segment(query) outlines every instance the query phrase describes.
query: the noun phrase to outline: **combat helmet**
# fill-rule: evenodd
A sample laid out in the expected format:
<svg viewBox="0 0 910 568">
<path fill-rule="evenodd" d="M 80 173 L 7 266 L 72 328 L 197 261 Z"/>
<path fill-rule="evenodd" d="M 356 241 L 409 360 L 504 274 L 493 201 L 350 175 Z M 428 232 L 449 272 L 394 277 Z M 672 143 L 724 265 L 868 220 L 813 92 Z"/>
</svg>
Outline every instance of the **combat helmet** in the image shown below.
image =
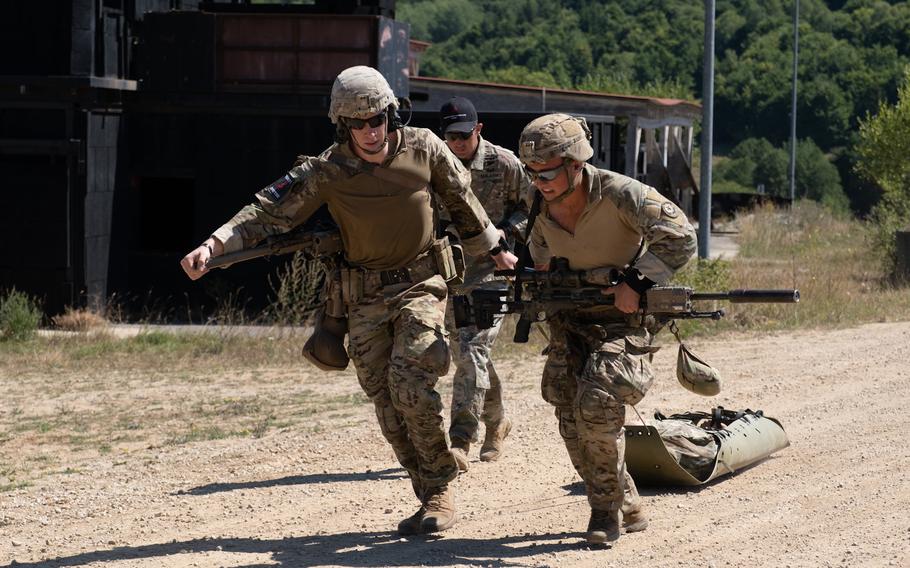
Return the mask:
<svg viewBox="0 0 910 568">
<path fill-rule="evenodd" d="M 339 124 L 339 117 L 345 117 L 365 119 L 386 111 L 390 106 L 393 113 L 398 107 L 398 101 L 384 76 L 374 68 L 366 66 L 355 66 L 343 70 L 336 78 L 332 87 L 330 108 L 328 115 L 333 124 Z"/>
<path fill-rule="evenodd" d="M 523 130 L 520 136 L 519 147 L 519 157 L 522 163 L 543 163 L 558 157 L 562 157 L 584 162 L 593 157 L 593 149 L 590 143 L 591 133 L 584 118 L 558 113 L 539 117 L 528 124 Z"/>
</svg>

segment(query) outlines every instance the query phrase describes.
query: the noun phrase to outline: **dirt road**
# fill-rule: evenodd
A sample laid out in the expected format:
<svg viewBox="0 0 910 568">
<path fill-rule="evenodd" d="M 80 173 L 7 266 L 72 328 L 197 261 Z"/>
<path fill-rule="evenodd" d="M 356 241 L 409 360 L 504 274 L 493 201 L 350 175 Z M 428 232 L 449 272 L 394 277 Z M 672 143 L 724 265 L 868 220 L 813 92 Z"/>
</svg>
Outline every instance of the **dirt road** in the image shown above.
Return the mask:
<svg viewBox="0 0 910 568">
<path fill-rule="evenodd" d="M 380 436 L 369 405 L 359 404 L 331 417 L 312 416 L 310 427 L 276 428 L 260 438 L 238 438 L 117 451 L 93 457 L 59 456 L 69 471 L 44 477 L 30 486 L 0 493 L 0 561 L 3 565 L 139 567 L 180 566 L 554 566 L 910 566 L 910 445 L 906 423 L 910 406 L 910 323 L 868 325 L 855 329 L 755 336 L 738 335 L 695 342 L 692 346 L 724 373 L 724 391 L 712 400 L 685 392 L 672 377 L 676 350 L 669 345 L 655 356 L 659 379 L 638 410 L 647 417 L 657 408 L 670 412 L 724 407 L 761 409 L 782 422 L 793 444 L 766 461 L 699 489 L 642 488 L 652 523 L 647 531 L 623 536 L 611 549 L 589 548 L 581 539 L 589 508 L 559 439 L 551 408 L 541 401 L 536 388 L 543 358 L 525 358 L 499 362 L 515 427 L 504 460 L 492 464 L 478 463 L 474 449 L 471 470 L 456 481 L 459 524 L 438 538 L 400 538 L 394 532 L 395 524 L 415 508 L 409 485 Z M 353 375 L 324 376 L 311 371 L 293 376 L 287 384 L 343 395 L 358 392 Z M 277 394 L 282 374 L 261 372 L 254 384 L 241 387 Z M 239 383 L 229 378 L 197 387 L 234 392 Z M 15 394 L 41 401 L 45 391 L 28 383 Z M 142 405 L 155 394 L 143 389 L 132 403 Z M 62 396 L 94 397 L 75 386 Z M 109 395 L 112 400 L 138 391 L 127 390 Z M 192 396 L 192 381 L 177 396 Z M 39 451 L 23 443 L 18 452 Z"/>
</svg>

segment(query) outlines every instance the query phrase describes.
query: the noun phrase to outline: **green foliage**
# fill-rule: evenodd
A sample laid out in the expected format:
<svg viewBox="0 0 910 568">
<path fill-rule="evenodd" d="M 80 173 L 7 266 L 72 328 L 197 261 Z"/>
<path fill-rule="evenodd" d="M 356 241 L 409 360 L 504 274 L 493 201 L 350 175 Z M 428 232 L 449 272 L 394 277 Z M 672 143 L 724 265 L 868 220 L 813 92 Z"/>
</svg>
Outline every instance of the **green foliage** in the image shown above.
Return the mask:
<svg viewBox="0 0 910 568">
<path fill-rule="evenodd" d="M 729 159 L 720 161 L 715 170 L 718 185 L 729 192 L 738 186 L 749 193 L 762 184 L 770 195 L 789 196 L 789 144 L 777 149 L 768 140 L 751 138 L 737 145 L 731 152 Z M 839 172 L 836 167 L 811 138 L 798 141 L 796 156 L 796 197 L 817 201 L 836 211 L 846 212 L 849 208 L 847 197 L 843 190 Z"/>
<path fill-rule="evenodd" d="M 687 265 L 674 276 L 672 283 L 690 287 L 697 291 L 704 292 L 724 291 L 731 288 L 732 266 L 729 261 L 722 259 L 695 259 Z M 710 331 L 717 323 L 713 321 L 701 321 L 693 318 L 692 320 L 681 320 L 677 322 L 680 332 L 683 337 Z"/>
<path fill-rule="evenodd" d="M 399 0 L 397 17 L 412 24 L 412 37 L 435 42 L 421 61 L 424 74 L 452 78 L 673 98 L 695 98 L 701 95 L 704 12 L 702 2 L 671 0 Z M 878 109 L 881 101 L 894 100 L 904 67 L 910 62 L 910 3 L 878 0 L 823 1 L 803 0 L 800 9 L 800 44 L 797 131 L 801 140 L 809 140 L 824 154 L 836 154 L 848 164 L 840 168 L 839 182 L 813 149 L 799 151 L 808 169 L 796 179 L 801 193 L 837 209 L 847 205 L 842 186 L 851 190 L 851 201 L 864 207 L 878 196 L 857 195 L 871 189 L 855 180 L 851 163 L 859 118 Z M 718 147 L 732 147 L 747 139 L 764 139 L 778 151 L 789 138 L 793 37 L 791 0 L 720 0 L 716 6 L 715 141 Z M 734 164 L 718 181 L 721 188 L 754 187 L 756 176 L 771 191 L 786 192 L 787 154 L 766 151 L 762 162 Z"/>
<path fill-rule="evenodd" d="M 722 259 L 696 259 L 690 263 L 676 274 L 674 278 L 674 283 L 690 287 L 699 291 L 721 291 L 730 288 L 732 269 L 730 261 Z"/>
<path fill-rule="evenodd" d="M 909 67 L 899 91 L 897 104 L 892 105 L 885 102 L 879 103 L 876 115 L 867 114 L 860 124 L 860 141 L 858 148 L 860 159 L 856 167 L 862 174 L 878 183 L 886 192 L 890 193 L 910 195 L 910 161 L 906 160 L 910 152 L 910 69 Z"/>
<path fill-rule="evenodd" d="M 696 29 L 704 24 L 700 8 L 684 2 L 671 2 L 667 7 L 642 0 L 622 3 L 587 0 L 571 2 L 551 0 L 424 0 L 398 3 L 398 19 L 411 23 L 412 38 L 435 42 L 422 59 L 422 72 L 428 75 L 473 80 L 684 98 L 692 98 L 699 71 L 689 63 L 700 58 L 701 42 L 699 34 L 679 33 L 672 28 Z"/>
<path fill-rule="evenodd" d="M 846 195 L 843 191 L 840 175 L 836 167 L 811 138 L 798 141 L 796 151 L 796 196 L 803 198 L 807 198 L 818 202 L 835 211 L 846 213 L 849 209 L 849 203 Z M 789 154 L 789 143 L 785 149 Z"/>
<path fill-rule="evenodd" d="M 12 289 L 0 298 L 0 339 L 4 340 L 21 341 L 29 339 L 35 334 L 42 317 L 42 312 L 35 300 L 25 293 Z"/>
<path fill-rule="evenodd" d="M 910 229 L 910 199 L 898 194 L 886 193 L 873 210 L 871 218 L 874 224 L 872 237 L 875 243 L 875 249 L 879 254 L 884 268 L 888 274 L 892 276 L 897 264 L 896 249 L 896 235 L 897 231 Z"/>
<path fill-rule="evenodd" d="M 860 125 L 860 142 L 857 149 L 860 157 L 857 168 L 861 174 L 877 183 L 885 191 L 882 199 L 873 209 L 872 215 L 876 228 L 874 237 L 878 250 L 882 251 L 884 265 L 890 274 L 895 265 L 895 232 L 910 227 L 910 163 L 907 158 L 910 147 L 910 66 L 899 90 L 898 101 L 893 105 L 881 103 L 875 116 L 867 115 Z"/>
<path fill-rule="evenodd" d="M 408 22 L 411 27 L 411 38 L 439 43 L 482 22 L 483 16 L 482 12 L 476 9 L 470 0 L 430 0 L 422 2 L 402 2 L 398 4 L 396 18 Z"/>
</svg>

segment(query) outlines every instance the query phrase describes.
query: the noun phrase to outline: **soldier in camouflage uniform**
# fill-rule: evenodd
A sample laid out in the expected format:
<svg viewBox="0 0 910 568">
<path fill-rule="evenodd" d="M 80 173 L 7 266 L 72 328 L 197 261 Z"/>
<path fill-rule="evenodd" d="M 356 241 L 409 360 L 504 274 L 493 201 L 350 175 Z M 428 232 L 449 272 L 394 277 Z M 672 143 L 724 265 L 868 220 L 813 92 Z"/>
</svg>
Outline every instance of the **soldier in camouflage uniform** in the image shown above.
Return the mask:
<svg viewBox="0 0 910 568">
<path fill-rule="evenodd" d="M 449 484 L 458 474 L 457 465 L 447 446 L 443 424 L 441 399 L 435 388 L 438 377 L 447 372 L 450 358 L 445 338 L 444 320 L 447 292 L 446 278 L 454 277 L 445 243 L 435 240 L 431 193 L 445 205 L 461 235 L 467 253 L 486 256 L 497 244 L 499 235 L 471 191 L 469 174 L 430 130 L 402 127 L 397 114 L 398 103 L 385 79 L 373 68 L 358 65 L 340 73 L 333 84 L 329 116 L 337 128 L 336 143 L 317 157 L 307 158 L 277 181 L 256 194 L 256 201 L 245 207 L 180 262 L 192 280 L 203 276 L 208 257 L 250 247 L 270 235 L 286 232 L 301 224 L 324 204 L 341 231 L 346 264 L 340 274 L 349 327 L 349 349 L 360 385 L 373 402 L 381 430 L 408 474 L 422 506 L 398 525 L 402 534 L 442 531 L 456 522 L 453 495 Z M 493 259 L 501 267 L 514 266 L 515 256 L 500 251 Z"/>
<path fill-rule="evenodd" d="M 592 543 L 607 543 L 620 537 L 620 513 L 627 532 L 645 529 L 648 523 L 634 484 L 624 465 L 624 425 L 626 406 L 640 402 L 653 380 L 651 361 L 654 350 L 651 333 L 639 313 L 639 296 L 656 283 L 666 283 L 691 257 L 696 247 L 695 231 L 682 212 L 656 190 L 631 178 L 584 163 L 594 154 L 585 120 L 560 113 L 537 118 L 525 127 L 520 138 L 519 155 L 542 199 L 540 212 L 534 223 L 529 245 L 536 267 L 545 271 L 552 257 L 566 257 L 571 269 L 621 268 L 623 280 L 604 291 L 614 296 L 614 305 L 549 314 L 550 340 L 542 381 L 543 398 L 556 407 L 559 429 L 573 464 L 584 480 L 592 511 L 585 539 Z"/>
<path fill-rule="evenodd" d="M 501 457 L 505 440 L 512 428 L 512 422 L 504 413 L 501 382 L 491 359 L 493 344 L 499 332 L 503 318 L 497 316 L 491 329 L 478 330 L 475 326 L 456 328 L 451 304 L 446 319 L 455 366 L 449 433 L 452 451 L 461 471 L 467 471 L 470 444 L 478 441 L 479 422 L 483 421 L 486 433 L 480 452 L 480 461 L 495 461 Z M 476 110 L 469 99 L 454 96 L 440 110 L 440 130 L 449 148 L 470 172 L 472 189 L 492 220 L 496 221 L 503 244 L 513 245 L 516 240 L 523 240 L 527 221 L 527 207 L 524 199 L 529 189 L 529 184 L 521 163 L 511 151 L 491 143 L 480 136 L 484 124 L 478 121 Z M 463 285 L 451 287 L 454 294 L 468 294 L 480 284 L 494 280 L 492 262 L 484 258 L 475 258 L 467 265 Z"/>
</svg>

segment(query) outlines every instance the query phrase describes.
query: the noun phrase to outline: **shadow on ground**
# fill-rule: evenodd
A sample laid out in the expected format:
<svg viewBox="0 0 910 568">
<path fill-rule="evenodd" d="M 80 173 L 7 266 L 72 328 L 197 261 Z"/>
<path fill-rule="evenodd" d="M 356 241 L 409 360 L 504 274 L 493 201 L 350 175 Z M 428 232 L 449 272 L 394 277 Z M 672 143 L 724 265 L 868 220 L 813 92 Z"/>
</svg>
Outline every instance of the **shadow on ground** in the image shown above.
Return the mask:
<svg viewBox="0 0 910 568">
<path fill-rule="evenodd" d="M 407 474 L 403 468 L 389 468 L 384 470 L 375 471 L 344 473 L 330 473 L 299 475 L 267 480 L 231 483 L 213 483 L 185 490 L 179 490 L 174 494 L 181 495 L 206 495 L 239 490 L 256 489 L 281 486 L 352 482 L 399 479 L 407 479 Z"/>
<path fill-rule="evenodd" d="M 86 552 L 34 562 L 14 563 L 8 566 L 35 568 L 61 567 L 132 560 L 158 560 L 162 566 L 175 562 L 193 562 L 189 557 L 179 561 L 171 556 L 214 552 L 268 554 L 272 560 L 265 564 L 249 564 L 244 568 L 333 565 L 349 567 L 362 567 L 407 565 L 444 566 L 455 564 L 500 567 L 526 565 L 527 561 L 515 562 L 530 556 L 588 548 L 585 544 L 571 533 L 530 535 L 492 539 L 476 539 L 431 537 L 425 536 L 404 538 L 390 532 L 351 532 L 329 535 L 316 535 L 275 539 L 229 538 L 199 539 Z"/>
</svg>

